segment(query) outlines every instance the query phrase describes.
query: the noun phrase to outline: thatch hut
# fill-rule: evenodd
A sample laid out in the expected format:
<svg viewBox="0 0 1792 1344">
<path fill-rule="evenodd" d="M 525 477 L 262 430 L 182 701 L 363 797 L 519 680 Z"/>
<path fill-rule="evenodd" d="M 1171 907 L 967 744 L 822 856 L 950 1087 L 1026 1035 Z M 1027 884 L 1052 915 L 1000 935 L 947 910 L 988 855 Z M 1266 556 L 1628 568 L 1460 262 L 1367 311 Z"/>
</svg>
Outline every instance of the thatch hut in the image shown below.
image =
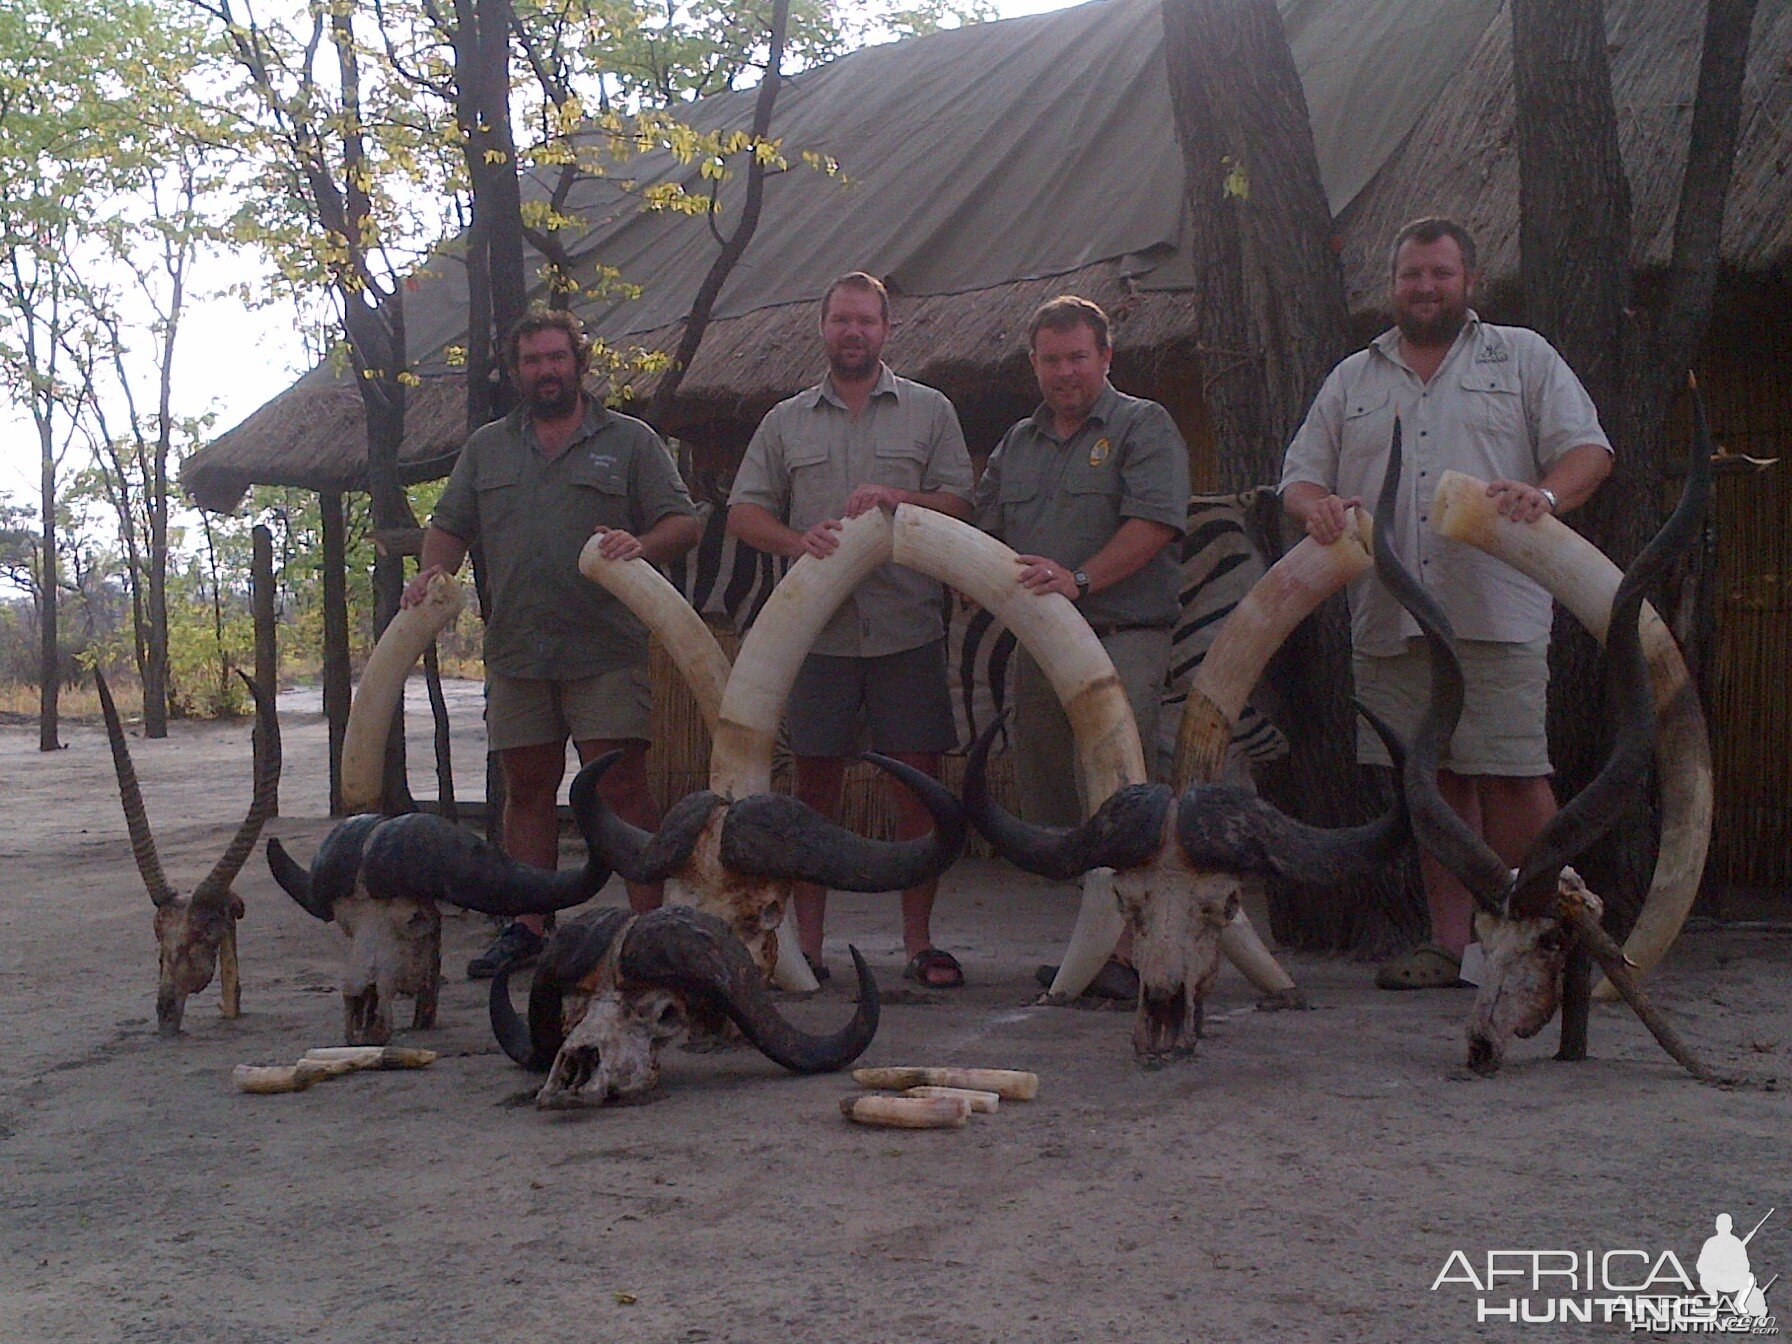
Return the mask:
<svg viewBox="0 0 1792 1344">
<path fill-rule="evenodd" d="M 900 371 L 942 387 L 956 402 L 974 453 L 1035 404 L 1019 333 L 1038 300 L 1069 290 L 1099 300 L 1115 317 L 1116 383 L 1169 405 L 1191 440 L 1196 483 L 1213 478 L 1192 354 L 1183 175 L 1165 80 L 1159 0 L 1102 1 L 868 49 L 788 79 L 772 130 L 787 148 L 833 156 L 837 179 L 799 166 L 770 180 L 760 231 L 733 275 L 664 430 L 690 446 L 697 477 L 726 476 L 765 409 L 818 376 L 814 300 L 832 275 L 862 267 L 887 278 L 898 324 L 885 356 Z M 1308 99 L 1323 180 L 1337 218 L 1351 309 L 1367 335 L 1382 322 L 1386 240 L 1406 217 L 1449 212 L 1477 231 L 1487 278 L 1480 308 L 1491 317 L 1517 313 L 1518 186 L 1508 8 L 1495 0 L 1368 0 L 1345 7 L 1282 3 Z M 1716 319 L 1703 361 L 1719 437 L 1733 450 L 1772 457 L 1792 445 L 1792 7 L 1763 6 L 1756 21 Z M 1731 881 L 1779 883 L 1792 874 L 1792 732 L 1774 684 L 1790 642 L 1784 608 L 1787 489 L 1775 475 L 1726 479 L 1719 511 L 1724 545 L 1714 701 L 1720 772 L 1718 870 Z M 1704 8 L 1697 0 L 1607 0 L 1613 76 L 1632 195 L 1640 283 L 1665 267 L 1686 144 Z M 320 367 L 187 461 L 182 480 L 201 507 L 230 509 L 252 482 L 336 491 L 361 488 L 366 447 L 359 397 L 349 380 Z M 597 335 L 614 344 L 670 351 L 714 248 L 706 230 L 681 217 L 643 213 L 614 180 L 587 181 L 571 206 L 589 226 L 578 247 L 644 289 L 641 298 L 581 309 Z M 463 435 L 464 391 L 449 352 L 464 341 L 464 278 L 449 246 L 406 300 L 415 372 L 402 460 L 416 477 L 444 474 Z M 734 93 L 695 104 L 690 117 L 700 127 L 744 127 L 751 95 Z M 694 185 L 696 169 L 651 157 L 617 167 L 637 189 L 672 177 Z"/>
</svg>

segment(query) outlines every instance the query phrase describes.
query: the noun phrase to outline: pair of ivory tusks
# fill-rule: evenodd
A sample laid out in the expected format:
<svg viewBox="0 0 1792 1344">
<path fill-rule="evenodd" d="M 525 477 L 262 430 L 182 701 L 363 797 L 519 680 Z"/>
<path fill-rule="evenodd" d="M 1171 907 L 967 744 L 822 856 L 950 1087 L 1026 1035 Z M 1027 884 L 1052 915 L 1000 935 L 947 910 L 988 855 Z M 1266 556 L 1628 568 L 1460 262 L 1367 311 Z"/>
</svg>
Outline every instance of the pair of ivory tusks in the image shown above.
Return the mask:
<svg viewBox="0 0 1792 1344">
<path fill-rule="evenodd" d="M 1029 1071 L 975 1068 L 898 1066 L 858 1068 L 853 1071 L 853 1080 L 863 1087 L 899 1090 L 929 1087 L 993 1093 L 1004 1099 L 1028 1102 L 1037 1096 L 1039 1076 Z"/>
<path fill-rule="evenodd" d="M 267 1067 L 239 1065 L 233 1070 L 232 1081 L 240 1091 L 256 1094 L 272 1094 L 302 1091 L 319 1081 L 364 1069 L 403 1069 L 427 1067 L 438 1057 L 435 1051 L 402 1047 L 365 1046 L 361 1047 L 328 1047 L 309 1050 L 295 1065 Z"/>
</svg>

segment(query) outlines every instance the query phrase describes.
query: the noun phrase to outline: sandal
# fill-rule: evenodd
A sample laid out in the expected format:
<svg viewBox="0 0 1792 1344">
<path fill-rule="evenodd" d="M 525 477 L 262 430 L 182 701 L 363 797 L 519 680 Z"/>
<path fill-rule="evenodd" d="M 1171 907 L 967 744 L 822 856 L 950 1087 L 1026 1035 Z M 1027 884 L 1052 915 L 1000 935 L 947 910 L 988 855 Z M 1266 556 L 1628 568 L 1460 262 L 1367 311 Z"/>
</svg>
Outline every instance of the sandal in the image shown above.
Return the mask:
<svg viewBox="0 0 1792 1344">
<path fill-rule="evenodd" d="M 1437 944 L 1427 943 L 1382 965 L 1377 972 L 1374 982 L 1379 989 L 1396 991 L 1466 987 L 1468 983 L 1460 978 L 1461 960 Z"/>
<path fill-rule="evenodd" d="M 946 989 L 962 987 L 965 982 L 962 967 L 951 953 L 939 948 L 929 948 L 915 954 L 902 972 L 904 979 L 916 982 L 929 989 Z"/>
</svg>

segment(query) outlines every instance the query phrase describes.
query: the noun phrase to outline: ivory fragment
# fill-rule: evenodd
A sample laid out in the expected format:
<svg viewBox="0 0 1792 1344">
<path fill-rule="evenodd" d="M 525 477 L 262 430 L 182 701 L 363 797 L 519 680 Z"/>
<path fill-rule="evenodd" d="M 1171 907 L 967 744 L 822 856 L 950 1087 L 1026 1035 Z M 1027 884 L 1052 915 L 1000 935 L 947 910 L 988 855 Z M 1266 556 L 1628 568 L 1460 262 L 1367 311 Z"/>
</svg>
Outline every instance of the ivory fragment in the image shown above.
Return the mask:
<svg viewBox="0 0 1792 1344">
<path fill-rule="evenodd" d="M 1036 1073 L 1015 1070 L 947 1067 L 909 1067 L 860 1068 L 853 1072 L 854 1080 L 862 1086 L 900 1091 L 915 1087 L 930 1086 L 993 1092 L 1005 1100 L 1031 1101 L 1037 1094 L 1039 1079 Z"/>
<path fill-rule="evenodd" d="M 264 1067 L 241 1065 L 234 1067 L 231 1080 L 241 1092 L 256 1094 L 273 1094 L 303 1091 L 314 1083 L 339 1074 L 343 1069 L 323 1061 L 303 1061 L 291 1066 Z"/>
<path fill-rule="evenodd" d="M 971 1109 L 969 1101 L 961 1097 L 902 1097 L 875 1095 L 859 1095 L 840 1098 L 840 1109 L 843 1116 L 856 1123 L 875 1126 L 918 1129 L 956 1128 L 966 1125 Z"/>
<path fill-rule="evenodd" d="M 959 1098 L 968 1102 L 972 1114 L 993 1114 L 999 1110 L 1000 1094 L 992 1091 L 940 1086 L 925 1086 L 907 1088 L 902 1095 L 909 1097 L 940 1098 Z"/>
<path fill-rule="evenodd" d="M 386 1070 L 423 1068 L 433 1063 L 438 1056 L 436 1052 L 426 1049 L 390 1046 L 346 1046 L 314 1048 L 306 1051 L 302 1060 L 316 1062 L 342 1062 L 350 1070 L 375 1069 Z"/>
</svg>

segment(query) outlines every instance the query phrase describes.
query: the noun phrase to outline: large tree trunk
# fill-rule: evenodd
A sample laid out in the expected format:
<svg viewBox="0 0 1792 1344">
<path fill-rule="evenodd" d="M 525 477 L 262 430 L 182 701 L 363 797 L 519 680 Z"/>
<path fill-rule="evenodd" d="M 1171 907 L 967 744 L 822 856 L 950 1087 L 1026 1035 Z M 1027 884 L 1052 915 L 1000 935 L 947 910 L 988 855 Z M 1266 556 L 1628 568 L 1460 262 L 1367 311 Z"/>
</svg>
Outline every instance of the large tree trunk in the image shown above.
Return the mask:
<svg viewBox="0 0 1792 1344">
<path fill-rule="evenodd" d="M 1230 490 L 1277 481 L 1283 453 L 1328 371 L 1348 350 L 1347 308 L 1330 211 L 1319 175 L 1306 101 L 1274 0 L 1163 0 L 1166 60 L 1189 200 L 1200 367 L 1221 484 Z M 1285 808 L 1319 824 L 1336 825 L 1361 819 L 1369 809 L 1354 761 L 1354 715 L 1349 703 L 1349 642 L 1345 605 L 1339 596 L 1296 631 L 1269 673 L 1288 711 L 1282 724 L 1294 748 L 1288 770 L 1266 790 Z M 1417 925 L 1417 903 L 1399 877 L 1362 883 L 1352 901 L 1340 902 L 1335 894 L 1283 893 L 1288 936 L 1303 943 L 1336 946 L 1387 943 Z"/>
<path fill-rule="evenodd" d="M 323 541 L 323 708 L 327 726 L 329 771 L 329 811 L 332 816 L 343 815 L 342 754 L 352 693 L 351 684 L 346 586 L 346 530 L 342 493 L 332 491 L 319 494 Z"/>
<path fill-rule="evenodd" d="M 59 708 L 60 670 L 58 654 L 58 574 L 56 533 L 56 461 L 51 423 L 45 410 L 38 414 L 37 427 L 40 443 L 40 501 L 42 520 L 41 552 L 39 565 L 40 669 L 40 752 L 59 750 Z"/>
<path fill-rule="evenodd" d="M 1739 126 L 1742 80 L 1756 0 L 1715 0 L 1708 6 L 1688 161 L 1678 208 L 1673 268 L 1665 299 L 1656 312 L 1641 308 L 1632 292 L 1630 196 L 1619 147 L 1602 0 L 1513 0 L 1513 44 L 1521 203 L 1520 251 L 1527 321 L 1552 341 L 1587 385 L 1618 454 L 1613 475 L 1572 521 L 1619 564 L 1627 564 L 1659 524 L 1666 445 L 1667 411 L 1708 326 L 1716 280 L 1719 238 Z M 1574 794 L 1596 770 L 1605 750 L 1603 718 L 1582 712 L 1598 695 L 1596 643 L 1569 618 L 1558 617 L 1552 651 L 1551 741 L 1560 795 Z M 1653 867 L 1653 840 L 1646 807 L 1639 805 L 1581 865 L 1595 888 L 1615 899 L 1619 920 L 1626 923 Z"/>
</svg>

